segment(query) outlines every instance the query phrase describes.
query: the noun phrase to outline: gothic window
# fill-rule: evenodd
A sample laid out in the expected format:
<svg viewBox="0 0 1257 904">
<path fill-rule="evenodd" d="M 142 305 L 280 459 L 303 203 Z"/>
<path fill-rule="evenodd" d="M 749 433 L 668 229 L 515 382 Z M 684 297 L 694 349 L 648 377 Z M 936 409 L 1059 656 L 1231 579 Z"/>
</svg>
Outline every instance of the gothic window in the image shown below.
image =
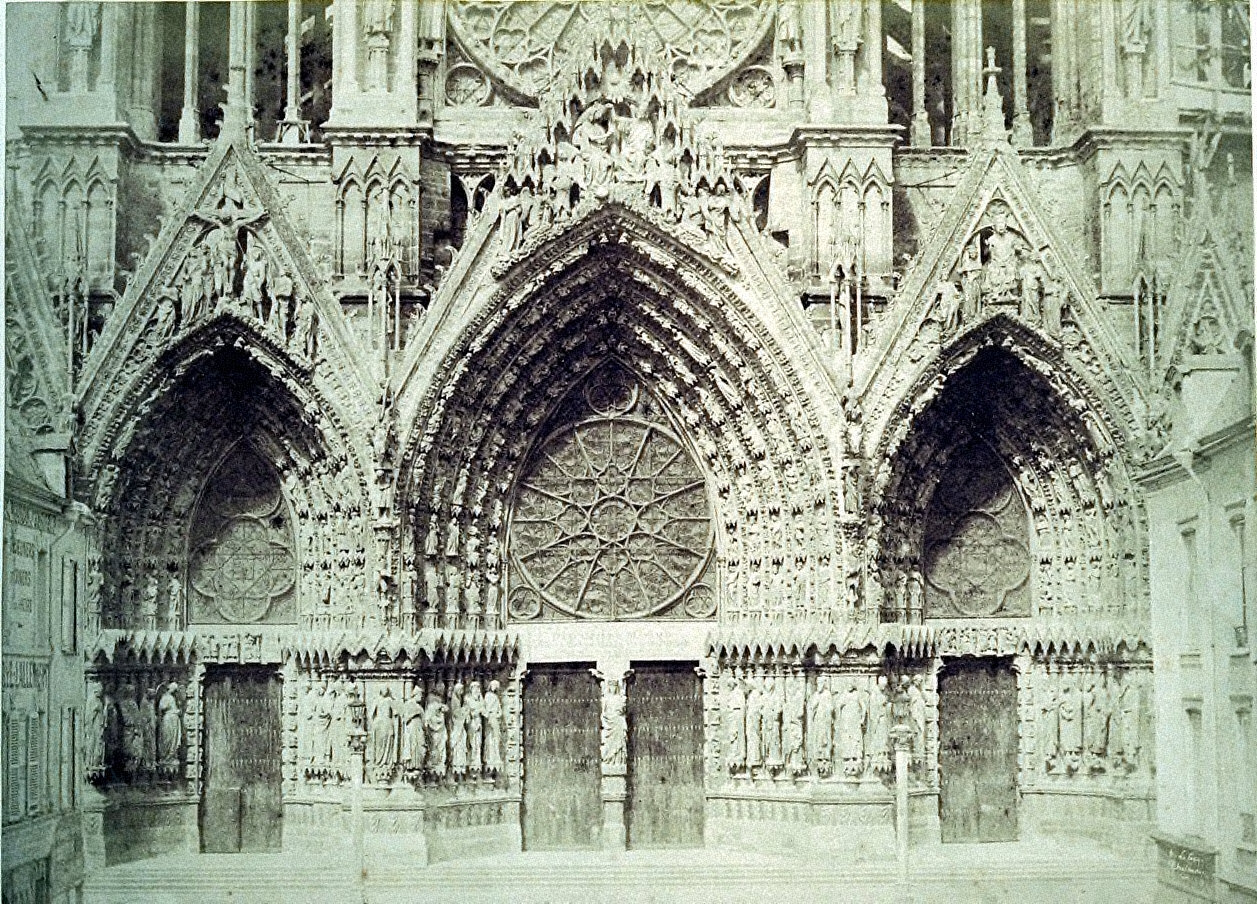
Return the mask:
<svg viewBox="0 0 1257 904">
<path fill-rule="evenodd" d="M 295 592 L 297 564 L 291 519 L 276 470 L 248 446 L 241 443 L 228 454 L 207 483 L 193 521 L 189 542 L 188 585 L 189 621 L 215 623 L 290 623 L 296 620 Z"/>
<path fill-rule="evenodd" d="M 465 52 L 479 65 L 523 95 L 535 96 L 588 34 L 604 33 L 613 39 L 628 38 L 638 42 L 638 50 L 660 55 L 690 92 L 696 95 L 712 87 L 757 49 L 772 18 L 773 5 L 741 0 L 711 3 L 694 0 L 651 0 L 635 4 L 567 2 L 460 2 L 450 4 L 450 24 Z"/>
<path fill-rule="evenodd" d="M 941 477 L 926 512 L 924 539 L 925 615 L 935 617 L 1026 616 L 1030 614 L 1030 574 L 1031 562 L 1028 514 L 1011 476 L 999 458 L 987 445 L 975 444 L 956 451 Z"/>
<path fill-rule="evenodd" d="M 511 618 L 566 617 L 615 619 L 651 616 L 703 618 L 715 615 L 715 595 L 708 575 L 713 546 L 713 528 L 704 475 L 655 400 L 625 369 L 611 362 L 598 370 L 561 406 L 550 431 L 536 447 L 517 486 L 510 535 L 513 570 L 509 606 Z"/>
</svg>

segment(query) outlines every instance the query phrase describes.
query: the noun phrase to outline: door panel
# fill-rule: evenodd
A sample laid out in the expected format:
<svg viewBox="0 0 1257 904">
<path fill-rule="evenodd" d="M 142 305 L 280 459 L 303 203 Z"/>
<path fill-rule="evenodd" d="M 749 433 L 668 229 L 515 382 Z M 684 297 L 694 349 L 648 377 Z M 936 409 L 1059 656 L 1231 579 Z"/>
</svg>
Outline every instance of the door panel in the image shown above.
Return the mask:
<svg viewBox="0 0 1257 904">
<path fill-rule="evenodd" d="M 949 663 L 939 675 L 940 766 L 941 780 L 940 815 L 943 842 L 984 842 L 1017 840 L 1017 697 L 1015 677 L 1007 660 L 967 660 Z"/>
<path fill-rule="evenodd" d="M 282 735 L 280 679 L 271 672 L 225 667 L 207 672 L 205 683 L 205 778 L 201 812 L 202 849 L 207 852 L 280 851 L 282 841 L 281 752 Z"/>
<path fill-rule="evenodd" d="M 704 822 L 703 759 L 704 734 L 701 681 L 692 662 L 675 664 L 635 664 L 628 688 L 628 775 L 627 826 L 630 847 L 702 846 Z"/>
<path fill-rule="evenodd" d="M 524 772 L 522 815 L 524 849 L 531 850 L 599 847 L 602 825 L 599 685 L 587 667 L 532 667 L 525 680 L 523 722 Z"/>
</svg>

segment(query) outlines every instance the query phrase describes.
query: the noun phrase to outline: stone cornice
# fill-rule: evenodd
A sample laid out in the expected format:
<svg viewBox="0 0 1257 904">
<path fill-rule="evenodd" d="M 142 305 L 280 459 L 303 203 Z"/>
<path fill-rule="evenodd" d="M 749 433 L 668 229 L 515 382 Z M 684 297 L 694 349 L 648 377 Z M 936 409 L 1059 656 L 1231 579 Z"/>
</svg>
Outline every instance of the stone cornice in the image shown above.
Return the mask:
<svg viewBox="0 0 1257 904">
<path fill-rule="evenodd" d="M 1232 449 L 1245 442 L 1254 443 L 1255 420 L 1250 416 L 1203 437 L 1189 447 L 1182 450 L 1190 453 L 1194 471 L 1204 471 L 1211 465 L 1211 459 Z M 1134 479 L 1148 490 L 1159 490 L 1192 476 L 1167 446 L 1134 475 Z"/>
</svg>

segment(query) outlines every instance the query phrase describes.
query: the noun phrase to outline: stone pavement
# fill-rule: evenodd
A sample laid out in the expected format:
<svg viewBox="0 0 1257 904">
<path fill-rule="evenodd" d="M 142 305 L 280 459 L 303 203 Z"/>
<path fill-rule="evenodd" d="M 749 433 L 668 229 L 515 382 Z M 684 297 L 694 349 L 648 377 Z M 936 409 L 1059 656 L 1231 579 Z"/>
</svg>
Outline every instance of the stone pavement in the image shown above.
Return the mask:
<svg viewBox="0 0 1257 904">
<path fill-rule="evenodd" d="M 414 902 L 508 902 L 522 904 L 618 902 L 790 902 L 794 904 L 1015 904 L 1138 904 L 1153 901 L 1155 889 L 1152 861 L 1114 856 L 1093 846 L 1027 841 L 1007 844 L 929 846 L 913 850 L 910 884 L 897 886 L 894 864 L 858 864 L 782 857 L 720 849 L 650 851 L 529 853 L 445 862 L 422 868 L 399 860 L 372 867 L 361 885 L 356 882 L 347 849 L 338 848 L 317 859 L 308 855 L 178 855 L 114 866 L 95 874 L 87 883 L 85 904 L 209 904 L 213 902 L 260 904 L 400 904 Z"/>
</svg>

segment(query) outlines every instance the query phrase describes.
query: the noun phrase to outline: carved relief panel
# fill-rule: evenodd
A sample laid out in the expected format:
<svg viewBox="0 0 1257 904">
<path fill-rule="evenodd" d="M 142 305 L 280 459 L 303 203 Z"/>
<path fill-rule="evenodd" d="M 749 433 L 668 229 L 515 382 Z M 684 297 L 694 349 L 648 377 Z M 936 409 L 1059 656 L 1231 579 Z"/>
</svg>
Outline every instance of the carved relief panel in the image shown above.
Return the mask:
<svg viewBox="0 0 1257 904">
<path fill-rule="evenodd" d="M 681 439 L 670 428 L 657 403 L 626 369 L 614 363 L 603 366 L 569 402 L 564 423 L 539 444 L 517 487 L 510 537 L 513 586 L 509 598 L 509 613 L 515 619 L 547 617 L 616 618 L 655 616 L 706 618 L 716 614 L 711 571 L 713 529 L 704 476 Z"/>
</svg>

